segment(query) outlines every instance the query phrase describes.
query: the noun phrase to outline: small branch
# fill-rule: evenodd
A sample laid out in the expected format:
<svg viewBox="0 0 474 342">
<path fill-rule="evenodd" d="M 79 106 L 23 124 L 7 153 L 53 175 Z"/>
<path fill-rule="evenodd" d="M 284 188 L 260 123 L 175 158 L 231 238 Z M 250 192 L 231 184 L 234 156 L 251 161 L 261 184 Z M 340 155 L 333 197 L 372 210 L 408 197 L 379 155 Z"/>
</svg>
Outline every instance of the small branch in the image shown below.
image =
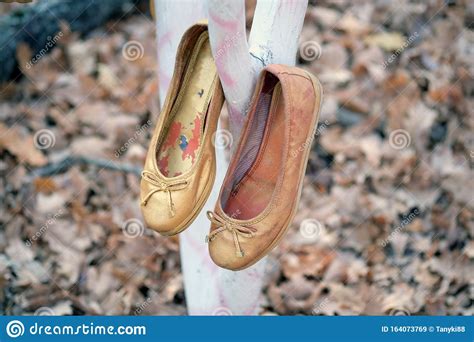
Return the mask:
<svg viewBox="0 0 474 342">
<path fill-rule="evenodd" d="M 105 169 L 127 173 L 132 173 L 140 177 L 141 168 L 136 167 L 131 165 L 114 163 L 114 161 L 105 159 L 94 159 L 81 156 L 69 156 L 55 163 L 50 163 L 43 167 L 38 168 L 32 171 L 27 177 L 28 183 L 39 177 L 44 177 L 51 176 L 63 173 L 70 169 L 72 166 L 79 165 L 91 165 L 99 167 Z"/>
</svg>

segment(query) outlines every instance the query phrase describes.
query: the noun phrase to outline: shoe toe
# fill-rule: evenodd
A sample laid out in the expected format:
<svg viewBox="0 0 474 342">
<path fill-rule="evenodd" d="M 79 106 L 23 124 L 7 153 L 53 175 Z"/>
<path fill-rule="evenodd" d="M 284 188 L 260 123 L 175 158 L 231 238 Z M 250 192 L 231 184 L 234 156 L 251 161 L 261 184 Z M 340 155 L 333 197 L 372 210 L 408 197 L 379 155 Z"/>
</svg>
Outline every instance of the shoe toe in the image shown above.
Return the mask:
<svg viewBox="0 0 474 342">
<path fill-rule="evenodd" d="M 175 208 L 173 212 L 167 203 L 159 198 L 153 198 L 146 205 L 142 204 L 141 208 L 145 223 L 150 228 L 163 235 L 173 235 L 179 233 L 183 228 L 183 224 L 189 214 L 183 207 Z"/>
<path fill-rule="evenodd" d="M 225 231 L 215 236 L 209 243 L 209 254 L 214 263 L 223 268 L 231 270 L 239 270 L 246 267 L 251 264 L 252 264 L 255 259 L 255 254 L 250 247 L 250 243 L 247 243 L 246 238 L 239 238 L 241 249 L 243 253 L 241 254 L 234 241 L 232 233 Z"/>
</svg>

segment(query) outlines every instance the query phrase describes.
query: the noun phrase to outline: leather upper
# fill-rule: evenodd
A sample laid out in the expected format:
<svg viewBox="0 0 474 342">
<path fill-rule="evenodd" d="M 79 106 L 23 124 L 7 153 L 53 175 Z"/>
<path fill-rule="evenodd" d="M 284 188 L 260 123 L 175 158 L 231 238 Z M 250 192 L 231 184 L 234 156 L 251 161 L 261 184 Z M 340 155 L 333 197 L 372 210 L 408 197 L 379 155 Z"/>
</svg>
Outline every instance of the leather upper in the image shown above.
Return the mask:
<svg viewBox="0 0 474 342">
<path fill-rule="evenodd" d="M 203 133 L 201 137 L 199 151 L 195 162 L 189 170 L 178 176 L 169 178 L 164 176 L 157 164 L 157 152 L 163 128 L 172 111 L 173 107 L 176 103 L 178 93 L 181 87 L 189 57 L 198 38 L 207 31 L 207 25 L 203 23 L 192 26 L 183 36 L 177 52 L 175 68 L 166 99 L 156 125 L 148 151 L 140 185 L 141 209 L 146 225 L 164 235 L 172 235 L 180 232 L 190 224 L 206 201 L 214 181 L 216 164 L 215 157 L 215 151 L 212 141 L 224 99 L 222 90 L 219 80 L 216 81 L 206 117 Z"/>
<path fill-rule="evenodd" d="M 257 84 L 246 123 L 243 129 L 238 149 L 233 157 L 224 181 L 215 209 L 211 226 L 209 249 L 211 257 L 215 263 L 222 267 L 234 270 L 242 269 L 251 265 L 257 261 L 271 250 L 288 228 L 296 211 L 306 167 L 309 151 L 316 127 L 320 109 L 322 92 L 319 82 L 302 69 L 281 65 L 270 65 L 264 69 Z M 256 104 L 261 94 L 263 83 L 267 73 L 272 74 L 277 77 L 281 86 L 281 92 L 275 96 L 281 96 L 282 104 L 274 115 L 278 116 L 284 127 L 278 143 L 274 143 L 265 149 L 264 154 L 259 157 L 264 160 L 277 153 L 282 153 L 281 163 L 277 165 L 268 164 L 268 172 L 276 171 L 278 175 L 276 183 L 268 205 L 255 217 L 243 220 L 238 219 L 238 209 L 233 211 L 237 214 L 223 212 L 223 192 L 230 183 L 234 173 L 239 166 L 240 158 L 246 139 L 250 139 L 252 135 L 250 123 L 256 112 Z M 254 199 L 259 198 L 248 194 L 245 205 L 252 206 Z M 276 166 L 278 170 L 270 170 Z"/>
</svg>

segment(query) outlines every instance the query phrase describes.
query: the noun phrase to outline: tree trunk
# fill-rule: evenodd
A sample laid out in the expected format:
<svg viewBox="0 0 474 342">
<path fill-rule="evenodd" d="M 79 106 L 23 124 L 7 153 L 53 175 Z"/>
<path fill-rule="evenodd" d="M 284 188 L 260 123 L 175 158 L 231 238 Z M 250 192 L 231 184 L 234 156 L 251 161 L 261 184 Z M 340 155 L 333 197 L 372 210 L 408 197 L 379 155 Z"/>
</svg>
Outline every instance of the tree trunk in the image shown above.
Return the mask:
<svg viewBox="0 0 474 342">
<path fill-rule="evenodd" d="M 90 0 L 86 1 L 66 0 L 41 0 L 32 5 L 20 5 L 6 15 L 0 17 L 0 83 L 16 78 L 19 74 L 16 56 L 17 44 L 26 43 L 35 55 L 45 48 L 51 39 L 60 32 L 60 23 L 63 22 L 69 26 L 72 31 L 85 34 L 102 25 L 111 18 L 123 15 L 132 10 L 139 0 Z"/>
<path fill-rule="evenodd" d="M 258 75 L 264 66 L 272 63 L 295 64 L 298 38 L 301 31 L 308 0 L 289 1 L 279 0 L 272 1 L 264 0 L 258 1 L 250 37 L 250 48 L 247 42 L 245 26 L 245 4 L 243 0 L 207 0 L 208 14 L 205 10 L 204 2 L 199 0 L 190 0 L 185 2 L 166 0 L 155 0 L 157 15 L 158 57 L 159 63 L 160 99 L 164 100 L 172 73 L 177 45 L 185 29 L 204 17 L 208 17 L 211 46 L 226 97 L 230 120 L 230 129 L 235 146 L 238 141 Z M 204 241 L 211 225 L 205 215 L 207 210 L 213 210 L 228 166 L 225 150 L 216 148 L 217 172 L 215 183 L 209 199 L 197 219 L 180 237 L 180 249 L 186 298 L 189 315 L 251 315 L 258 314 L 266 264 L 266 257 L 251 267 L 241 271 L 235 272 L 217 267 L 209 257 L 208 248 Z"/>
</svg>

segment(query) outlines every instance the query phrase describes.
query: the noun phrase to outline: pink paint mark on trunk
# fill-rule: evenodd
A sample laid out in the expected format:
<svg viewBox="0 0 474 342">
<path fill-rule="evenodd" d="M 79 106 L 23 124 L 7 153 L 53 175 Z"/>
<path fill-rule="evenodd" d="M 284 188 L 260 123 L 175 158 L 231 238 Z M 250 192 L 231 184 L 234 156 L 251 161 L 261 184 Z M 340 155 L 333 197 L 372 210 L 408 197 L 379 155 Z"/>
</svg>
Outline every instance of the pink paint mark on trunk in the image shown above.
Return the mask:
<svg viewBox="0 0 474 342">
<path fill-rule="evenodd" d="M 223 68 L 219 68 L 219 76 L 222 83 L 229 87 L 233 87 L 235 85 L 235 81 L 234 80 Z"/>
<path fill-rule="evenodd" d="M 237 26 L 238 28 L 239 21 L 234 19 L 229 20 L 225 20 L 223 19 L 217 14 L 212 11 L 210 11 L 210 19 L 214 22 L 222 29 L 223 29 L 227 30 L 231 32 L 233 31 L 237 31 Z"/>
<path fill-rule="evenodd" d="M 218 43 L 216 48 L 214 57 L 216 65 L 221 68 L 223 68 L 225 65 L 223 58 L 226 54 L 229 48 L 228 44 L 229 43 L 224 40 Z"/>
<path fill-rule="evenodd" d="M 240 113 L 241 112 L 234 107 L 230 106 L 229 107 L 229 111 L 230 113 L 229 118 L 231 126 L 232 127 L 238 127 L 239 129 L 240 130 L 243 126 L 245 122 L 245 117 Z"/>
<path fill-rule="evenodd" d="M 161 85 L 165 83 L 169 83 L 171 80 L 171 76 L 165 72 L 161 67 L 159 70 L 158 79 L 159 77 L 159 82 Z"/>
<path fill-rule="evenodd" d="M 170 43 L 171 41 L 173 31 L 167 31 L 160 35 L 158 35 L 158 50 L 160 50 L 165 47 L 164 46 L 164 45 Z"/>
<path fill-rule="evenodd" d="M 253 315 L 257 307 L 261 302 L 260 297 L 261 297 L 261 293 L 259 293 L 256 299 L 252 301 L 252 305 L 243 312 L 244 315 Z M 219 301 L 219 305 L 225 308 L 227 308 L 231 306 L 229 302 L 226 300 L 224 295 L 220 288 L 217 288 L 219 292 L 218 291 Z"/>
<path fill-rule="evenodd" d="M 245 315 L 252 315 L 254 314 L 257 307 L 261 301 L 260 299 L 261 297 L 260 293 L 257 298 L 253 301 L 251 302 L 253 303 L 244 314 Z"/>
<path fill-rule="evenodd" d="M 186 235 L 187 234 L 182 234 L 181 237 L 186 239 L 188 244 L 192 248 L 196 251 L 196 254 L 200 255 L 201 259 L 201 264 L 210 271 L 210 272 L 213 276 L 216 272 L 217 268 L 209 257 L 207 248 L 202 248 L 202 243 L 204 243 L 204 238 L 201 243 L 197 241 L 191 237 Z"/>
</svg>

